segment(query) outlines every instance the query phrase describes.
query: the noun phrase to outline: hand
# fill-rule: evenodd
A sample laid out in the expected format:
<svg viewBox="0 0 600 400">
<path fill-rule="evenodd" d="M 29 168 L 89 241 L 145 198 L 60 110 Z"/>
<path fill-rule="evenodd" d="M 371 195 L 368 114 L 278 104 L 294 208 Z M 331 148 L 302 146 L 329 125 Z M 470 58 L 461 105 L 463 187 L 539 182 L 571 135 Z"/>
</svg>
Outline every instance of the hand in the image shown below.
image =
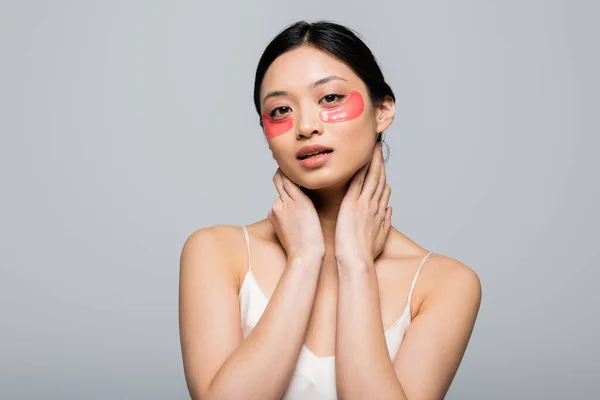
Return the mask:
<svg viewBox="0 0 600 400">
<path fill-rule="evenodd" d="M 391 188 L 386 182 L 386 175 L 381 147 L 381 143 L 377 143 L 374 150 L 374 154 L 370 162 L 359 170 L 353 177 L 348 190 L 341 204 L 338 216 L 335 235 L 335 255 L 338 262 L 358 261 L 372 263 L 382 251 L 391 225 L 391 207 L 387 207 L 391 192 Z"/>
<path fill-rule="evenodd" d="M 301 257 L 316 258 L 323 257 L 325 253 L 324 239 L 319 218 L 313 203 L 300 188 L 296 185 L 278 168 L 273 178 L 274 183 L 279 195 L 268 215 L 268 219 L 272 224 L 279 239 L 287 254 L 288 261 Z"/>
</svg>

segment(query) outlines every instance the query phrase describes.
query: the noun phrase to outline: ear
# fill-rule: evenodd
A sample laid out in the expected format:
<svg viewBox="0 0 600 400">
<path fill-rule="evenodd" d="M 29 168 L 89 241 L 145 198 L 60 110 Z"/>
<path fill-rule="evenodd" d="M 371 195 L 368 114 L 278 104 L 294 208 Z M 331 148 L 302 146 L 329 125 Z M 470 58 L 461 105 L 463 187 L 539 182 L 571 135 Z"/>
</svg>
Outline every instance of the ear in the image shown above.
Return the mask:
<svg viewBox="0 0 600 400">
<path fill-rule="evenodd" d="M 376 109 L 376 130 L 377 134 L 378 134 L 386 130 L 391 124 L 394 118 L 395 114 L 395 103 L 391 96 L 385 96 L 384 98 Z"/>
</svg>

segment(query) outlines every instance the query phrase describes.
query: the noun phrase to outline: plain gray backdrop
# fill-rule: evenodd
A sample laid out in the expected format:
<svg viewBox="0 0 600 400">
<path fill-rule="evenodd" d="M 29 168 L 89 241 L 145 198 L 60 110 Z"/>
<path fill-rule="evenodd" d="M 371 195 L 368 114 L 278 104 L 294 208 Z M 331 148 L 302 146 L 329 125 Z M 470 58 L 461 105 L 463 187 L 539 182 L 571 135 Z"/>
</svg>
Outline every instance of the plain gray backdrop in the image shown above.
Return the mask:
<svg viewBox="0 0 600 400">
<path fill-rule="evenodd" d="M 599 1 L 303 1 L 202 2 L 196 1 L 23 1 L 0 1 L 0 250 L 0 399 L 189 399 L 183 376 L 177 318 L 179 255 L 185 239 L 196 229 L 216 224 L 243 225 L 264 218 L 277 195 L 271 180 L 276 167 L 260 130 L 251 98 L 256 63 L 268 41 L 287 25 L 300 19 L 332 19 L 358 31 L 373 51 L 397 96 L 397 116 L 386 137 L 391 150 L 387 171 L 392 190 L 393 225 L 429 250 L 458 259 L 478 272 L 483 286 L 482 306 L 472 339 L 447 399 L 593 399 L 600 371 L 598 338 L 599 180 Z"/>
</svg>

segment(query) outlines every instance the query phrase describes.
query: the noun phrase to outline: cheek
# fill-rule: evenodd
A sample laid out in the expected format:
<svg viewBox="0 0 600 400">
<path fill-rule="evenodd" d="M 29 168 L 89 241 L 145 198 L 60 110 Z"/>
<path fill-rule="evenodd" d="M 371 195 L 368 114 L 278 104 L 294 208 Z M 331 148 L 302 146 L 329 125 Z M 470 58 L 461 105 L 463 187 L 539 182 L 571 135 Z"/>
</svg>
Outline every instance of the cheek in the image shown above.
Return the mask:
<svg viewBox="0 0 600 400">
<path fill-rule="evenodd" d="M 293 126 L 293 118 L 289 117 L 279 120 L 274 120 L 270 118 L 268 114 L 262 113 L 262 118 L 264 133 L 267 139 L 272 139 L 276 137 L 284 134 L 291 130 Z"/>
<path fill-rule="evenodd" d="M 362 96 L 358 91 L 354 91 L 349 94 L 345 103 L 338 107 L 331 109 L 321 111 L 319 115 L 322 121 L 328 123 L 342 122 L 355 119 L 361 116 L 364 110 L 364 101 Z"/>
</svg>

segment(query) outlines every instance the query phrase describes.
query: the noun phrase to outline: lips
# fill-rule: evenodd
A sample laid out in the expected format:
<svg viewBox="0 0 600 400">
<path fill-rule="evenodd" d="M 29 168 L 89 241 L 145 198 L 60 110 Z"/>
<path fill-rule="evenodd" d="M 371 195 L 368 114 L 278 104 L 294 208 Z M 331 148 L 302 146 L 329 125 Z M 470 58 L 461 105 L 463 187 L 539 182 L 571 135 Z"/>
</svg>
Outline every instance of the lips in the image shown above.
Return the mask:
<svg viewBox="0 0 600 400">
<path fill-rule="evenodd" d="M 318 145 L 311 145 L 307 146 L 302 146 L 296 154 L 297 159 L 302 160 L 315 155 L 331 153 L 334 150 L 326 146 Z"/>
</svg>

